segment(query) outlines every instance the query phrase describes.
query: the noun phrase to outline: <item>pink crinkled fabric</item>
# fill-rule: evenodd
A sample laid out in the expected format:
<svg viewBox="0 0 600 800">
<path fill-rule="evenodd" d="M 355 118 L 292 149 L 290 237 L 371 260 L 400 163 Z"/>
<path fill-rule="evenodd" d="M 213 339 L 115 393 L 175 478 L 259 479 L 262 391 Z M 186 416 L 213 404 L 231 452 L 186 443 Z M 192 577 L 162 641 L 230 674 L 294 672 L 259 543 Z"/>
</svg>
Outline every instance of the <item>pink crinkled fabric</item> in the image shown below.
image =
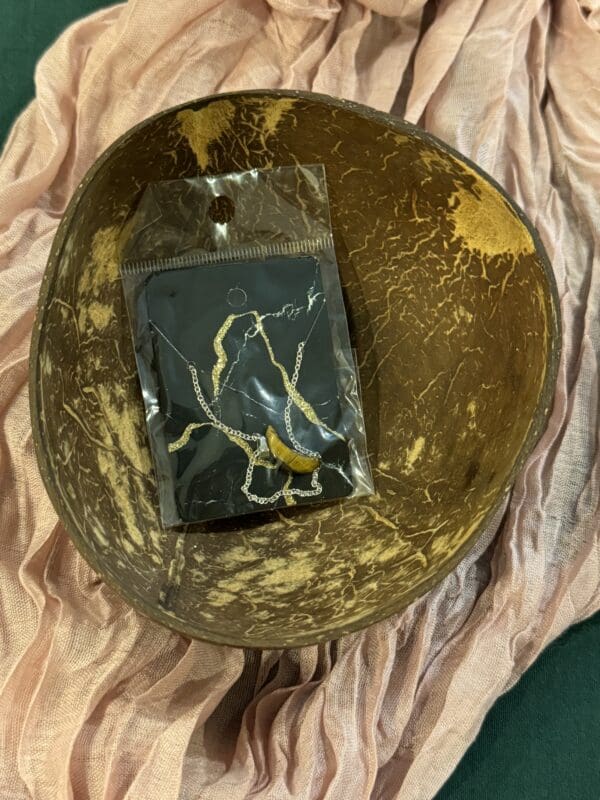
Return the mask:
<svg viewBox="0 0 600 800">
<path fill-rule="evenodd" d="M 16 121 L 0 163 L 0 625 L 0 796 L 9 800 L 244 800 L 326 799 L 425 800 L 434 796 L 474 738 L 488 709 L 556 635 L 600 608 L 599 468 L 600 232 L 600 120 L 597 113 L 600 72 L 600 12 L 597 2 L 530 0 L 445 0 L 425 6 L 424 0 L 345 2 L 330 0 L 133 0 L 93 15 L 68 29 L 41 61 L 36 72 L 37 98 Z M 51 241 L 71 193 L 95 158 L 125 130 L 154 112 L 208 93 L 255 87 L 307 89 L 342 96 L 401 114 L 447 141 L 491 173 L 523 207 L 540 231 L 557 274 L 565 340 L 553 413 L 548 429 L 517 481 L 508 505 L 462 564 L 444 582 L 401 615 L 333 644 L 286 652 L 244 652 L 186 640 L 137 615 L 95 577 L 66 536 L 45 493 L 36 466 L 28 412 L 27 358 L 35 304 Z"/>
</svg>

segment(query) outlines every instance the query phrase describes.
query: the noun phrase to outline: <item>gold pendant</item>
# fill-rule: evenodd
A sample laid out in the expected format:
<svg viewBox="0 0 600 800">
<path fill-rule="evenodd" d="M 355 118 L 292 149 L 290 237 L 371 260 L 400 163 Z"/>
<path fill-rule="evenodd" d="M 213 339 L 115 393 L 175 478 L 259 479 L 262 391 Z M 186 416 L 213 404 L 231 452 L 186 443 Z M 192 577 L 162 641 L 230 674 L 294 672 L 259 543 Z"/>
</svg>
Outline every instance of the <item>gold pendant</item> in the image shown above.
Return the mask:
<svg viewBox="0 0 600 800">
<path fill-rule="evenodd" d="M 273 427 L 269 426 L 266 431 L 266 440 L 270 451 L 274 458 L 292 472 L 299 474 L 309 474 L 315 471 L 320 465 L 320 458 L 303 454 L 287 446 L 280 438 Z"/>
</svg>

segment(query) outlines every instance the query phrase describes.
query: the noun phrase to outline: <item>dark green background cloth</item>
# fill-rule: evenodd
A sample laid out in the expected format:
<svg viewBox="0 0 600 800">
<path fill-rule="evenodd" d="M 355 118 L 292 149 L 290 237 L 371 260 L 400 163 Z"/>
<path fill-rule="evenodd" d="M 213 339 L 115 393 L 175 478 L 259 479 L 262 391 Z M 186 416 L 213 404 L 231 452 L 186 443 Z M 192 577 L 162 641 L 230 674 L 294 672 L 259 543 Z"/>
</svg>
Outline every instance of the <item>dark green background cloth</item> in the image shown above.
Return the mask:
<svg viewBox="0 0 600 800">
<path fill-rule="evenodd" d="M 569 631 L 547 649 L 513 689 L 496 703 L 488 715 L 476 740 L 435 800 L 600 800 L 600 618 L 599 614 Z M 59 0 L 55 2 L 28 0 L 0 0 L 0 61 L 2 96 L 0 107 L 0 141 L 4 142 L 12 121 L 34 95 L 33 73 L 37 59 L 70 22 L 108 4 L 99 0 Z"/>
</svg>

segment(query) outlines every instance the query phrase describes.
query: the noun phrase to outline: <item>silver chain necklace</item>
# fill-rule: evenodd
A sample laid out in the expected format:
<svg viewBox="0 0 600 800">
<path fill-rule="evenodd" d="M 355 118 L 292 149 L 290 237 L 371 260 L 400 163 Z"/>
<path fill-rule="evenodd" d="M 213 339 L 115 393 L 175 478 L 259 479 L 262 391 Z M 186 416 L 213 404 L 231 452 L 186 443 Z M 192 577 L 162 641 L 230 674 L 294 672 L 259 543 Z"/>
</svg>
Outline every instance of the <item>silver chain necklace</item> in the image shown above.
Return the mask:
<svg viewBox="0 0 600 800">
<path fill-rule="evenodd" d="M 248 434 L 226 424 L 215 415 L 204 395 L 199 382 L 197 369 L 194 363 L 186 358 L 159 328 L 152 322 L 154 328 L 187 365 L 198 404 L 212 425 L 218 430 L 230 437 L 240 439 L 254 445 L 254 450 L 249 458 L 244 481 L 241 490 L 249 501 L 262 505 L 273 504 L 282 498 L 307 497 L 314 497 L 322 494 L 322 486 L 319 481 L 320 458 L 319 454 L 304 447 L 297 439 L 292 428 L 291 420 L 292 394 L 288 393 L 284 416 L 285 429 L 290 442 L 296 451 L 303 455 L 318 459 L 319 465 L 312 472 L 311 489 L 288 488 L 288 485 L 267 497 L 255 494 L 251 490 L 254 472 L 258 459 L 270 453 L 265 436 L 258 434 Z M 305 342 L 301 342 L 298 346 L 293 374 L 290 382 L 292 389 L 296 389 L 303 358 Z"/>
</svg>

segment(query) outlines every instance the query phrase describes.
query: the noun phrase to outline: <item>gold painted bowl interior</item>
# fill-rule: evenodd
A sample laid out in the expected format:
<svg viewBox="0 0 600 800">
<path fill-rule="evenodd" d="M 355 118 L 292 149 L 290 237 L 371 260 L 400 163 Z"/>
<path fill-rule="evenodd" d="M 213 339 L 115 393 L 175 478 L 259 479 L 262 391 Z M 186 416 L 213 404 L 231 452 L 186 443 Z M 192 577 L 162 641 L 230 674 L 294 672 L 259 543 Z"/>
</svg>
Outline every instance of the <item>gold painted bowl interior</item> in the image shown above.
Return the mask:
<svg viewBox="0 0 600 800">
<path fill-rule="evenodd" d="M 43 284 L 32 352 L 31 402 L 34 432 L 43 479 L 70 535 L 94 568 L 136 607 L 166 625 L 195 637 L 237 645 L 283 647 L 316 642 L 355 630 L 403 608 L 448 573 L 472 544 L 504 496 L 543 428 L 551 401 L 559 347 L 556 293 L 550 269 L 535 233 L 503 193 L 473 166 L 433 138 L 393 118 L 347 103 L 311 95 L 256 92 L 209 98 L 157 115 L 120 138 L 91 169 L 73 198 L 56 237 Z M 192 527 L 186 533 L 161 531 L 139 386 L 118 272 L 121 244 L 142 189 L 148 181 L 295 163 L 326 163 L 333 225 L 353 342 L 357 352 L 376 496 Z"/>
</svg>

